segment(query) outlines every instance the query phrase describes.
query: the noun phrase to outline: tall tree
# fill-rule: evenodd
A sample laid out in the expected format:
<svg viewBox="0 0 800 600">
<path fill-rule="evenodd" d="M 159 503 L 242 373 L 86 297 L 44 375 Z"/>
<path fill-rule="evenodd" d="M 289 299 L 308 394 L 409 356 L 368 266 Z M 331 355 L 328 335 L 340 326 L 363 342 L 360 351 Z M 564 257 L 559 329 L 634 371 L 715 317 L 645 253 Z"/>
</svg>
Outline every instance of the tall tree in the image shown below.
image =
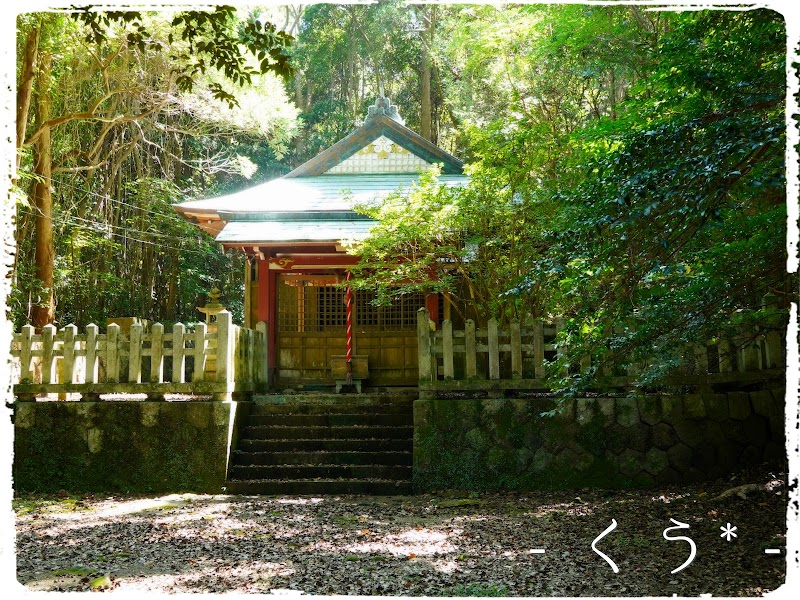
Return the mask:
<svg viewBox="0 0 800 600">
<path fill-rule="evenodd" d="M 55 314 L 55 307 L 53 291 L 54 247 L 53 237 L 52 186 L 52 159 L 50 99 L 51 75 L 52 64 L 50 52 L 42 54 L 36 79 L 37 86 L 35 120 L 38 134 L 34 147 L 34 182 L 32 188 L 32 204 L 36 212 L 34 225 L 35 233 L 35 276 L 41 284 L 43 295 L 35 304 L 32 316 L 33 326 L 39 328 L 52 322 Z"/>
<path fill-rule="evenodd" d="M 289 38 L 269 24 L 254 19 L 240 23 L 233 8 L 219 6 L 214 12 L 179 12 L 170 23 L 157 15 L 132 12 L 79 12 L 71 16 L 48 13 L 21 16 L 19 25 L 25 44 L 20 54 L 18 104 L 18 159 L 23 180 L 30 185 L 30 210 L 21 206 L 17 232 L 18 247 L 23 253 L 32 231 L 34 267 L 30 272 L 25 264 L 15 264 L 15 290 L 28 292 L 34 324 L 38 327 L 53 321 L 55 314 L 54 290 L 60 273 L 79 268 L 75 252 L 88 252 L 87 234 L 105 255 L 91 266 L 116 267 L 110 253 L 116 244 L 102 242 L 103 238 L 120 239 L 129 226 L 122 215 L 127 209 L 124 181 L 146 177 L 156 170 L 175 181 L 197 172 L 206 178 L 204 188 L 215 171 L 247 168 L 246 160 L 222 149 L 214 155 L 208 152 L 216 142 L 191 150 L 191 137 L 210 132 L 226 119 L 199 115 L 198 110 L 211 101 L 237 105 L 229 85 L 250 84 L 258 73 L 288 73 L 288 56 L 282 51 Z M 144 240 L 146 226 L 136 227 L 141 254 L 130 258 L 142 264 L 150 279 L 143 288 L 152 299 L 155 269 L 153 243 Z M 55 236 L 68 238 L 72 263 L 64 263 L 55 248 Z M 209 101 L 191 93 L 193 89 L 207 90 Z M 276 153 L 289 141 L 284 139 L 273 145 Z M 52 189 L 56 189 L 61 201 L 54 207 Z M 97 290 L 105 287 L 103 276 L 98 273 Z M 166 218 L 178 218 L 165 206 Z M 77 228 L 85 232 L 80 236 L 71 235 Z M 276 122 L 275 129 L 290 128 Z M 34 160 L 26 158 L 31 147 Z"/>
</svg>

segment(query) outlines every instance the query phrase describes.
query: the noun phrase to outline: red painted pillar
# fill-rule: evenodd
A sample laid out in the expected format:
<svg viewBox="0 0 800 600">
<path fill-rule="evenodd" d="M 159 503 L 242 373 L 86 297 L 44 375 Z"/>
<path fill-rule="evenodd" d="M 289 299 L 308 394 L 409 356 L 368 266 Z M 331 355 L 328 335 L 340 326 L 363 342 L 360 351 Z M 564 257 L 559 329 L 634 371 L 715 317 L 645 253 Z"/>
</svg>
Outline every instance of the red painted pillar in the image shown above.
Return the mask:
<svg viewBox="0 0 800 600">
<path fill-rule="evenodd" d="M 425 306 L 429 313 L 429 319 L 433 322 L 439 327 L 439 298 L 438 294 L 430 294 L 425 297 Z"/>
<path fill-rule="evenodd" d="M 268 270 L 268 305 L 267 309 L 269 317 L 268 329 L 270 340 L 269 352 L 268 353 L 269 367 L 273 373 L 276 366 L 276 334 L 277 312 L 277 271 Z"/>
<path fill-rule="evenodd" d="M 276 280 L 277 274 L 269 269 L 269 263 L 268 258 L 258 260 L 258 297 L 257 313 L 259 321 L 264 321 L 267 325 L 268 347 L 268 367 L 271 380 L 275 367 L 275 343 L 276 339 L 275 330 L 276 302 Z"/>
</svg>

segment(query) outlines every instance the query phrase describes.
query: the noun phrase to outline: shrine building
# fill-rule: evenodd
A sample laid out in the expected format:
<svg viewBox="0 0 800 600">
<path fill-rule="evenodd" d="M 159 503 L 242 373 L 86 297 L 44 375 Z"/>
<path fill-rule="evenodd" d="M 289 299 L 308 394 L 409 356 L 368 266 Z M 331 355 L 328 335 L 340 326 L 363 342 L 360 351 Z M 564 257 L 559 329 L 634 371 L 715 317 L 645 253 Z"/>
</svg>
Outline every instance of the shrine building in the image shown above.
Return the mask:
<svg viewBox="0 0 800 600">
<path fill-rule="evenodd" d="M 441 185 L 464 185 L 468 179 L 462 172 L 462 162 L 409 129 L 387 98 L 380 98 L 370 108 L 363 124 L 338 142 L 284 176 L 233 194 L 209 199 L 184 202 L 174 207 L 181 215 L 210 234 L 226 249 L 238 248 L 248 256 L 245 276 L 244 325 L 252 328 L 259 320 L 267 323 L 270 384 L 277 387 L 298 387 L 333 384 L 332 361 L 345 353 L 346 317 L 344 281 L 349 267 L 358 262 L 358 257 L 347 254 L 341 242 L 367 235 L 374 221 L 353 211 L 353 205 L 382 199 L 394 192 L 409 190 L 421 172 L 438 163 L 441 168 Z M 405 294 L 388 306 L 373 306 L 373 293 L 358 291 L 352 297 L 352 351 L 355 356 L 368 357 L 369 386 L 414 385 L 418 382 L 416 318 L 417 309 L 426 305 L 435 322 L 444 308 L 438 295 Z"/>
</svg>

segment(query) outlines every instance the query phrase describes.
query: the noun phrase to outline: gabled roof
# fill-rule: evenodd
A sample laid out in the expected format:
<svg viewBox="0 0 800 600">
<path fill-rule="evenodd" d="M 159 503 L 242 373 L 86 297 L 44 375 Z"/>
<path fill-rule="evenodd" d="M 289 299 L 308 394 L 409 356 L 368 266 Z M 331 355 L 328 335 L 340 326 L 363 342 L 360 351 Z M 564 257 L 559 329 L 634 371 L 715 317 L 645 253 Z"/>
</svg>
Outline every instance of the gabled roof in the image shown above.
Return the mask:
<svg viewBox="0 0 800 600">
<path fill-rule="evenodd" d="M 384 114 L 379 114 L 369 119 L 359 128 L 335 144 L 284 176 L 286 178 L 304 177 L 321 175 L 382 136 L 387 138 L 412 154 L 431 164 L 438 163 L 442 164 L 442 174 L 461 174 L 463 170 L 462 162 L 398 122 Z"/>
<path fill-rule="evenodd" d="M 228 244 L 318 241 L 338 242 L 345 237 L 366 235 L 373 222 L 353 211 L 353 205 L 382 199 L 394 192 L 408 192 L 418 179 L 420 170 L 437 163 L 442 165 L 441 183 L 448 186 L 466 185 L 468 177 L 462 174 L 462 162 L 404 126 L 395 106 L 386 98 L 379 98 L 370 109 L 363 125 L 335 144 L 284 176 L 236 193 L 209 199 L 190 201 L 174 205 L 175 210 L 223 243 Z"/>
</svg>

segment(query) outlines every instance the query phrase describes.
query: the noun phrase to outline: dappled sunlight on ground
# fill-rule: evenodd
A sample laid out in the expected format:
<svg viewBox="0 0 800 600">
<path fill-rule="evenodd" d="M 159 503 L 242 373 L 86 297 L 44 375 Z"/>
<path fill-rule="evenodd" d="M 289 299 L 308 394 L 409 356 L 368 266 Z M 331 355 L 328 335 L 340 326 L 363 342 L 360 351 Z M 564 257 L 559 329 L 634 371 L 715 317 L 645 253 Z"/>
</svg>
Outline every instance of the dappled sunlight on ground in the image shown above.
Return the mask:
<svg viewBox="0 0 800 600">
<path fill-rule="evenodd" d="M 458 589 L 527 596 L 578 595 L 752 595 L 776 588 L 783 581 L 785 560 L 764 555 L 763 547 L 785 547 L 786 488 L 773 476 L 750 474 L 751 496 L 716 499 L 730 481 L 645 491 L 548 493 L 398 497 L 336 496 L 321 498 L 175 494 L 150 497 L 27 497 L 16 499 L 19 580 L 30 590 L 100 590 L 267 593 L 271 590 L 293 590 L 322 594 L 399 595 L 446 595 Z M 668 543 L 661 535 L 674 517 L 692 525 L 690 533 L 698 548 L 696 562 L 676 576 L 669 571 L 685 560 L 685 543 Z M 593 540 L 614 518 L 620 526 L 602 542 L 603 550 L 620 565 L 618 575 L 590 548 Z M 748 533 L 729 545 L 719 539 L 718 526 L 731 522 Z"/>
<path fill-rule="evenodd" d="M 461 534 L 462 530 L 453 530 L 449 532 L 438 531 L 424 528 L 418 528 L 395 534 L 381 534 L 377 532 L 371 535 L 380 539 L 376 541 L 368 541 L 347 545 L 342 548 L 348 552 L 373 553 L 387 553 L 392 555 L 409 557 L 437 555 L 456 552 L 458 548 L 452 543 L 451 539 Z"/>
</svg>

